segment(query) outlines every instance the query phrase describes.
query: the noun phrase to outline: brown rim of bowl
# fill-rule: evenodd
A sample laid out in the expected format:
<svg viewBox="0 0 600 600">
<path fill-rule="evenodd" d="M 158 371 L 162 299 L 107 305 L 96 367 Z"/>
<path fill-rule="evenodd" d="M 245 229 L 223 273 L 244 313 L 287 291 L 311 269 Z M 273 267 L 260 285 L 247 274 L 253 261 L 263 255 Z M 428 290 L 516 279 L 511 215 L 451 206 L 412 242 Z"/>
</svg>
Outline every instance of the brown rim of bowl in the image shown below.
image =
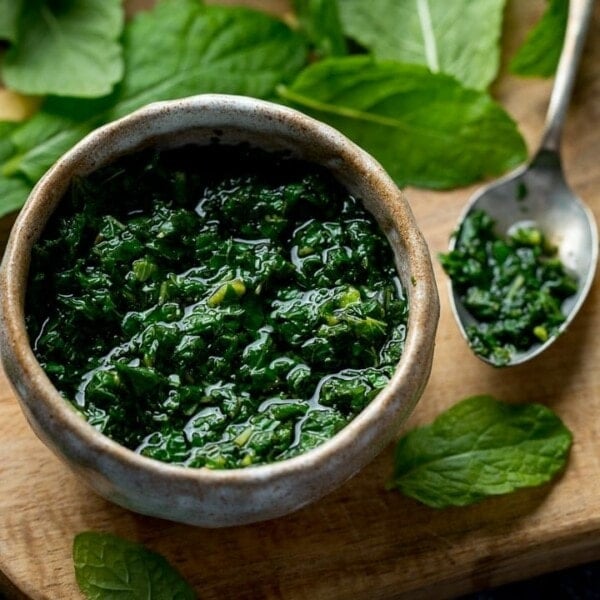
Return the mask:
<svg viewBox="0 0 600 600">
<path fill-rule="evenodd" d="M 90 451 L 110 455 L 126 467 L 143 469 L 158 475 L 168 475 L 170 479 L 191 482 L 253 484 L 252 480 L 269 481 L 301 469 L 309 469 L 338 452 L 351 447 L 355 439 L 377 429 L 377 422 L 397 421 L 399 412 L 406 416 L 413 408 L 427 379 L 417 375 L 424 369 L 429 373 L 439 310 L 438 295 L 427 245 L 417 226 L 409 206 L 394 183 L 376 160 L 333 128 L 290 108 L 246 97 L 207 94 L 183 99 L 151 104 L 92 132 L 70 150 L 45 174 L 32 191 L 11 232 L 0 273 L 0 346 L 5 369 L 20 395 L 22 402 L 35 417 L 51 414 L 50 418 L 59 420 L 65 434 L 84 441 Z M 346 165 L 390 202 L 389 226 L 397 229 L 398 239 L 390 239 L 401 275 L 403 286 L 409 298 L 409 319 L 404 352 L 389 383 L 363 411 L 334 436 L 319 446 L 300 455 L 282 461 L 236 469 L 218 470 L 186 467 L 162 462 L 142 456 L 101 434 L 76 413 L 54 387 L 34 356 L 25 327 L 24 304 L 31 248 L 41 233 L 48 219 L 64 192 L 67 183 L 75 173 L 89 172 L 111 161 L 96 157 L 108 139 L 121 139 L 129 134 L 139 140 L 148 140 L 143 123 L 149 119 L 165 120 L 167 114 L 174 111 L 178 114 L 188 111 L 192 116 L 207 111 L 244 115 L 247 119 L 280 123 L 283 132 L 297 136 L 310 136 L 311 141 L 339 157 L 340 163 Z M 46 409 L 27 399 L 29 389 L 33 397 L 44 398 Z M 62 181 L 61 193 L 51 192 L 56 183 Z M 141 146 L 128 144 L 125 149 L 133 152 Z M 405 270 L 407 263 L 398 261 L 410 260 L 410 273 Z M 397 398 L 396 391 L 400 386 L 403 393 Z M 385 232 L 389 240 L 392 234 L 389 229 Z M 404 256 L 397 256 L 400 245 Z"/>
</svg>

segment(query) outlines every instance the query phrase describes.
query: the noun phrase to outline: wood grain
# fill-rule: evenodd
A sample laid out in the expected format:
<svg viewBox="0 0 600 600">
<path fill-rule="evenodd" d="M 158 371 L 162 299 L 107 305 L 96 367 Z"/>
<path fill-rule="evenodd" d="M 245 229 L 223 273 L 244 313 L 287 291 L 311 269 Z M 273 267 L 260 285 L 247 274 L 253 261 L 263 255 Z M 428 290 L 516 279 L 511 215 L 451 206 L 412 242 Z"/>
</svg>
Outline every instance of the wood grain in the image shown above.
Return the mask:
<svg viewBox="0 0 600 600">
<path fill-rule="evenodd" d="M 327 498 L 288 517 L 257 525 L 219 530 L 193 528 L 140 516 L 111 505 L 87 490 L 32 434 L 4 377 L 0 374 L 0 568 L 0 589 L 7 589 L 7 581 L 34 600 L 78 599 L 72 568 L 71 547 L 74 534 L 89 529 L 107 531 L 141 542 L 164 554 L 196 588 L 201 599 L 332 599 L 446 598 L 600 557 L 600 346 L 595 338 L 600 332 L 599 283 L 595 284 L 583 310 L 563 337 L 546 353 L 527 365 L 497 371 L 473 357 L 460 336 L 447 303 L 446 279 L 436 263 L 442 308 L 434 365 L 428 387 L 406 428 L 428 422 L 447 407 L 470 394 L 489 393 L 512 402 L 539 401 L 556 410 L 574 433 L 574 443 L 567 471 L 553 484 L 489 500 L 467 508 L 436 511 L 382 488 L 391 470 L 393 449 L 389 448 L 357 476 Z M 600 128 L 600 8 L 598 4 L 564 138 L 564 164 L 569 181 L 600 219 Z M 444 250 L 459 213 L 474 187 L 446 193 L 407 189 L 413 210 L 434 254 Z M 540 136 L 551 83 L 545 81 L 523 80 L 504 75 L 493 91 L 518 122 L 531 148 Z M 513 49 L 544 6 L 543 1 L 510 3 L 505 27 Z M 274 11 L 285 3 L 269 2 Z"/>
</svg>

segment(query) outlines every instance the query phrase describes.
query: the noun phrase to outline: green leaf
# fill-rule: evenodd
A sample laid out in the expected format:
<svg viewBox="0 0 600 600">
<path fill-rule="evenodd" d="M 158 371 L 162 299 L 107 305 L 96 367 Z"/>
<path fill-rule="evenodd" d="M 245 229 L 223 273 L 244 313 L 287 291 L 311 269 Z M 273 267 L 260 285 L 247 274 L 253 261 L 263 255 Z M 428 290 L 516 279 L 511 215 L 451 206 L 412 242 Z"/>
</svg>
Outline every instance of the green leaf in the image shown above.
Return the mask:
<svg viewBox="0 0 600 600">
<path fill-rule="evenodd" d="M 0 163 L 12 155 L 14 151 L 14 146 L 10 138 L 10 134 L 18 127 L 18 123 L 14 122 L 0 121 Z"/>
<path fill-rule="evenodd" d="M 468 184 L 485 176 L 498 174 L 524 161 L 526 157 L 525 145 L 512 120 L 487 94 L 462 87 L 454 78 L 441 74 L 433 74 L 425 67 L 388 61 L 377 61 L 367 57 L 358 56 L 326 60 L 310 66 L 302 72 L 291 86 L 279 88 L 280 95 L 290 103 L 333 125 L 376 157 L 399 184 L 435 188 L 449 188 Z"/>
<path fill-rule="evenodd" d="M 20 208 L 24 200 L 28 196 L 31 186 L 21 177 L 15 177 L 13 178 L 5 177 L 0 170 L 0 218 Z M 7 122 L 0 122 L 0 164 L 5 160 L 11 157 L 15 151 L 15 147 L 9 135 L 19 127 L 19 123 Z"/>
<path fill-rule="evenodd" d="M 485 90 L 496 76 L 499 65 L 499 46 L 505 0 L 400 0 L 344 0 L 339 3 L 341 19 L 345 32 L 380 59 L 392 59 L 407 63 L 425 65 L 433 72 L 440 72 L 452 75 L 468 87 Z"/>
<path fill-rule="evenodd" d="M 342 29 L 336 0 L 295 0 L 294 5 L 302 30 L 314 46 L 316 53 L 319 57 L 342 56 L 347 53 L 347 46 Z"/>
<path fill-rule="evenodd" d="M 19 19 L 23 4 L 23 0 L 0 0 L 0 40 L 6 40 L 13 43 L 17 41 L 19 25 Z"/>
<path fill-rule="evenodd" d="M 78 123 L 69 118 L 41 111 L 17 128 L 10 137 L 13 149 L 13 156 L 7 158 L 5 163 L 0 166 L 0 173 L 6 176 L 17 174 L 25 176 L 27 180 L 33 184 L 40 178 L 56 159 L 78 141 L 93 128 L 93 123 Z"/>
<path fill-rule="evenodd" d="M 130 542 L 113 535 L 93 532 L 82 532 L 75 537 L 73 547 L 73 555 L 76 579 L 82 594 L 89 600 L 193 600 L 197 597 L 191 587 L 184 581 L 179 573 L 160 555 L 149 550 L 138 544 Z"/>
<path fill-rule="evenodd" d="M 19 22 L 18 37 L 11 36 L 17 43 L 10 47 L 4 58 L 2 75 L 6 86 L 23 93 L 40 95 L 53 94 L 64 96 L 97 97 L 110 93 L 115 83 L 123 76 L 123 66 L 119 39 L 123 26 L 124 15 L 120 0 L 69 0 L 61 2 L 46 2 L 35 0 L 25 3 Z"/>
<path fill-rule="evenodd" d="M 512 405 L 498 401 L 489 396 L 476 396 L 464 400 L 443 413 L 431 425 L 412 430 L 400 440 L 396 448 L 394 474 L 391 486 L 431 507 L 464 506 L 478 501 L 488 496 L 508 493 L 521 488 L 540 485 L 547 482 L 565 466 L 572 439 L 571 433 L 551 410 L 539 404 Z"/>
<path fill-rule="evenodd" d="M 264 98 L 272 97 L 276 85 L 282 81 L 289 81 L 302 67 L 306 59 L 307 49 L 301 37 L 280 21 L 260 12 L 238 7 L 203 6 L 195 0 L 163 0 L 152 12 L 141 13 L 125 33 L 126 73 L 117 95 L 114 107 L 108 113 L 108 119 L 117 118 L 147 103 L 207 92 L 239 94 Z"/>
<path fill-rule="evenodd" d="M 531 76 L 550 77 L 555 73 L 562 48 L 565 34 L 569 7 L 569 0 L 550 0 L 547 9 L 538 23 L 529 33 L 525 41 L 510 63 L 509 68 L 512 73 L 523 76 Z"/>
<path fill-rule="evenodd" d="M 20 178 L 7 178 L 0 175 L 0 218 L 19 209 L 29 194 L 31 187 L 27 182 Z"/>
<path fill-rule="evenodd" d="M 0 142 L 0 174 L 7 178 L 14 177 L 24 178 L 32 187 L 38 179 L 60 156 L 94 128 L 151 102 L 208 92 L 218 92 L 271 98 L 277 83 L 291 79 L 303 66 L 307 52 L 306 45 L 301 36 L 279 21 L 265 14 L 242 8 L 206 7 L 194 0 L 163 0 L 153 11 L 141 13 L 126 26 L 123 43 L 125 74 L 122 81 L 110 96 L 95 100 L 51 97 L 40 112 L 10 132 L 6 145 L 12 149 L 12 154 L 3 153 Z M 28 193 L 23 193 L 21 203 L 25 202 Z M 0 211 L 4 202 L 0 196 Z"/>
</svg>

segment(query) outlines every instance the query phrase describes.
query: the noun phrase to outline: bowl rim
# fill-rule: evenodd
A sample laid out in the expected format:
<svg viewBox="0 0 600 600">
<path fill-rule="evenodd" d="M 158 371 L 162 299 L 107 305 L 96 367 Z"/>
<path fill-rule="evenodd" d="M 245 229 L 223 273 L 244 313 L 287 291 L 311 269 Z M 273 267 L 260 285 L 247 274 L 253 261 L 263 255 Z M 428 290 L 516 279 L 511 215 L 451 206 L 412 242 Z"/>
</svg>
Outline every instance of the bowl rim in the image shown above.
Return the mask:
<svg viewBox="0 0 600 600">
<path fill-rule="evenodd" d="M 335 129 L 292 108 L 248 97 L 218 94 L 204 94 L 186 98 L 153 103 L 92 131 L 62 156 L 36 184 L 12 228 L 0 271 L 0 351 L 5 370 L 27 415 L 29 410 L 37 420 L 41 410 L 61 422 L 68 446 L 75 440 L 82 442 L 88 451 L 108 456 L 125 467 L 167 477 L 174 482 L 217 484 L 224 483 L 240 486 L 261 484 L 314 468 L 334 455 L 350 448 L 357 437 L 377 430 L 377 422 L 401 411 L 407 416 L 414 407 L 425 385 L 414 373 L 426 369 L 425 383 L 429 374 L 439 312 L 439 300 L 428 248 L 408 204 L 395 184 L 375 159 Z M 359 169 L 381 186 L 386 196 L 397 200 L 396 212 L 400 219 L 400 240 L 410 257 L 410 290 L 403 286 L 409 298 L 409 316 L 404 352 L 389 383 L 357 416 L 332 437 L 315 448 L 289 459 L 241 468 L 216 470 L 203 467 L 195 468 L 163 462 L 140 455 L 102 434 L 75 412 L 50 381 L 35 357 L 25 327 L 24 306 L 31 249 L 54 209 L 48 210 L 46 198 L 53 186 L 75 171 L 109 139 L 121 136 L 123 132 L 138 131 L 148 119 L 161 119 L 168 113 L 212 111 L 243 114 L 281 122 L 285 126 L 293 125 L 294 135 L 300 135 L 334 149 L 344 163 Z M 32 398 L 42 399 L 44 406 L 40 407 Z M 397 392 L 401 388 L 406 392 L 399 398 Z"/>
</svg>

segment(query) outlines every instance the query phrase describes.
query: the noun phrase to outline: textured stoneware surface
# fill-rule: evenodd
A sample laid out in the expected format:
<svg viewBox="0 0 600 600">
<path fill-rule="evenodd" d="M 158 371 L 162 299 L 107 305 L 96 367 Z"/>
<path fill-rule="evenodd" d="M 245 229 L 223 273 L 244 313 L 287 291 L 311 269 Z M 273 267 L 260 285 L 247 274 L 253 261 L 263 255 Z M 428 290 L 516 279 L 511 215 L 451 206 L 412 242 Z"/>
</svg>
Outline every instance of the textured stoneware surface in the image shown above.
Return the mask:
<svg viewBox="0 0 600 600">
<path fill-rule="evenodd" d="M 97 492 L 110 500 L 137 512 L 196 525 L 218 527 L 247 523 L 282 516 L 330 492 L 368 463 L 392 438 L 419 398 L 430 373 L 439 308 L 429 252 L 403 196 L 377 162 L 338 132 L 296 111 L 250 98 L 216 95 L 201 96 L 151 105 L 93 132 L 61 158 L 36 186 L 13 228 L 0 273 L 0 347 L 4 368 L 19 397 L 24 414 L 37 435 Z M 316 449 L 287 461 L 239 470 L 217 471 L 179 467 L 144 458 L 106 438 L 80 418 L 54 388 L 32 354 L 24 323 L 24 303 L 30 251 L 74 175 L 86 174 L 124 154 L 149 146 L 174 147 L 189 143 L 205 144 L 217 136 L 225 143 L 247 142 L 267 150 L 288 149 L 296 156 L 326 166 L 371 211 L 392 244 L 400 277 L 408 294 L 410 309 L 405 352 L 390 383 L 361 414 L 332 439 Z"/>
</svg>

